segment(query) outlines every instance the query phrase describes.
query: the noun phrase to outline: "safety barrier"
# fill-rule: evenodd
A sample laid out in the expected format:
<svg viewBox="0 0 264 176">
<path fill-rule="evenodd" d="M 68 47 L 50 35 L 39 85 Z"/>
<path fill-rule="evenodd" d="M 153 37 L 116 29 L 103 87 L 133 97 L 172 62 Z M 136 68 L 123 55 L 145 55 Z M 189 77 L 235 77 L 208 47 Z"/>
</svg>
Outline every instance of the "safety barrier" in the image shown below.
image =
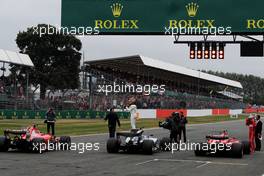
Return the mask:
<svg viewBox="0 0 264 176">
<path fill-rule="evenodd" d="M 241 114 L 242 112 L 247 113 L 253 113 L 264 112 L 264 108 L 255 109 L 253 108 L 241 110 L 243 109 L 138 109 L 138 111 L 140 118 L 147 119 L 157 119 L 155 118 L 161 119 L 166 118 L 170 116 L 172 112 L 183 112 L 185 116 L 192 117 L 218 115 L 232 115 Z M 67 110 L 63 110 L 61 111 L 56 111 L 56 117 L 59 119 L 88 119 L 103 118 L 106 116 L 107 112 L 97 111 L 91 111 L 93 110 L 85 111 Z M 20 110 L 0 110 L 0 119 L 44 119 L 45 117 L 46 111 L 40 111 Z M 129 112 L 117 111 L 119 118 L 124 119 L 129 118 L 130 115 Z"/>
<path fill-rule="evenodd" d="M 61 111 L 56 111 L 56 118 L 61 119 L 88 119 L 103 118 L 106 116 L 107 112 L 97 111 L 85 111 L 67 110 L 63 110 Z M 46 111 L 39 111 L 21 110 L 0 110 L 0 119 L 44 119 L 45 117 Z M 124 119 L 129 117 L 129 112 L 117 112 L 119 117 L 120 118 L 124 118 Z"/>
<path fill-rule="evenodd" d="M 248 109 L 244 109 L 243 112 L 248 113 L 264 113 L 264 108 L 246 108 Z"/>
<path fill-rule="evenodd" d="M 228 109 L 212 109 L 212 115 L 228 115 L 231 113 L 229 111 L 231 110 Z"/>
<path fill-rule="evenodd" d="M 164 109 L 157 109 L 156 112 L 156 118 L 159 118 L 160 119 L 169 117 L 173 112 L 183 112 L 186 117 L 187 115 L 187 110 L 185 109 L 166 109 L 168 110 Z"/>
<path fill-rule="evenodd" d="M 237 114 L 241 114 L 243 110 L 241 109 L 201 109 L 155 109 L 151 110 L 145 109 L 139 109 L 138 111 L 140 115 L 141 118 L 156 119 L 163 119 L 169 117 L 172 113 L 173 112 L 183 112 L 185 116 L 192 117 L 213 116 L 211 115 L 226 115 Z"/>
</svg>

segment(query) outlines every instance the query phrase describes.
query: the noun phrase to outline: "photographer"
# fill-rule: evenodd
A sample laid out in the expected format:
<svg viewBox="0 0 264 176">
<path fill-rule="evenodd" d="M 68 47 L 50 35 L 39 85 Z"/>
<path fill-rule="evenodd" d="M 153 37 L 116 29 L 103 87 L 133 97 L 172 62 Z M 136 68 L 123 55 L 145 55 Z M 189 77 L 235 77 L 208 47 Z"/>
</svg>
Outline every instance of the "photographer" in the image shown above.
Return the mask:
<svg viewBox="0 0 264 176">
<path fill-rule="evenodd" d="M 175 112 L 173 112 L 170 117 L 169 117 L 163 122 L 159 122 L 159 126 L 166 129 L 170 130 L 170 141 L 171 143 L 176 142 L 174 143 L 179 143 L 179 118 L 180 120 L 179 115 L 179 113 Z"/>
<path fill-rule="evenodd" d="M 185 144 L 187 140 L 186 137 L 186 125 L 188 122 L 186 117 L 185 117 L 183 112 L 180 112 L 180 129 L 179 136 L 179 140 L 181 140 L 182 136 L 183 133 L 184 142 Z"/>
<path fill-rule="evenodd" d="M 50 133 L 50 127 L 52 131 L 52 135 L 55 135 L 55 128 L 56 116 L 52 108 L 49 108 L 49 109 L 46 114 L 46 118 L 45 123 L 47 123 L 47 133 Z"/>
<path fill-rule="evenodd" d="M 180 139 L 180 114 L 177 112 L 173 112 L 172 114 L 174 125 L 173 131 L 174 135 L 174 141 L 177 143 L 181 142 L 179 141 Z"/>
<path fill-rule="evenodd" d="M 262 132 L 262 121 L 260 119 L 260 115 L 257 115 L 256 118 L 256 122 L 255 135 L 255 139 L 256 147 L 255 151 L 259 151 L 261 150 L 261 146 Z"/>
</svg>

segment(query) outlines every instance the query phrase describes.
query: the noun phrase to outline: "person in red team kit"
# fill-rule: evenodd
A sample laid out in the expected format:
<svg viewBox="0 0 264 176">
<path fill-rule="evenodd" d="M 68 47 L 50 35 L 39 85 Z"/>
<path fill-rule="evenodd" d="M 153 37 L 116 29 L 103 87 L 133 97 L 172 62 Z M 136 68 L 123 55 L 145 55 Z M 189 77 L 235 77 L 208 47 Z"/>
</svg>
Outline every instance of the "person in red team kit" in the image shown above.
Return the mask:
<svg viewBox="0 0 264 176">
<path fill-rule="evenodd" d="M 255 130 L 256 126 L 255 117 L 250 115 L 246 120 L 246 124 L 249 128 L 249 134 L 250 150 L 252 154 L 255 150 Z"/>
</svg>

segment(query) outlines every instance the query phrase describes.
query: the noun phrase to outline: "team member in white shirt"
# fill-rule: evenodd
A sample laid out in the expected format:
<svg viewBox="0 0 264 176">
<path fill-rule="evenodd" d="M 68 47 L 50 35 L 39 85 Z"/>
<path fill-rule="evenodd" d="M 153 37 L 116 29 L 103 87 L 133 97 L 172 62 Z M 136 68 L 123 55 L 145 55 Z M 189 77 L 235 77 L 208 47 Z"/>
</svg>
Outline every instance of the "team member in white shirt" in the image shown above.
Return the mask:
<svg viewBox="0 0 264 176">
<path fill-rule="evenodd" d="M 130 119 L 131 125 L 131 129 L 136 129 L 136 125 L 137 113 L 137 107 L 135 103 L 136 101 L 137 100 L 133 97 L 132 97 L 128 99 L 128 107 L 127 105 L 126 110 L 130 112 Z"/>
</svg>

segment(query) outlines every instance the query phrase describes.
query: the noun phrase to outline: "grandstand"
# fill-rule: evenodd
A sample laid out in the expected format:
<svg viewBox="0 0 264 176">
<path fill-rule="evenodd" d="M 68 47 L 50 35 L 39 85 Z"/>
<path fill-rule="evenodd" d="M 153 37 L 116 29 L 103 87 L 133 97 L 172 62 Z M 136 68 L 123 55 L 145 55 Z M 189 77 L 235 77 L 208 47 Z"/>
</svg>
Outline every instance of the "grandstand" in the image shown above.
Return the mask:
<svg viewBox="0 0 264 176">
<path fill-rule="evenodd" d="M 212 75 L 203 72 L 190 69 L 139 55 L 133 55 L 135 56 L 130 56 L 97 60 L 93 60 L 85 62 L 86 66 L 86 70 L 91 77 L 91 94 L 90 98 L 92 103 L 92 108 L 102 110 L 108 108 L 113 105 L 122 108 L 125 103 L 128 96 L 134 95 L 137 99 L 137 104 L 140 109 L 177 109 L 181 108 L 196 109 L 226 108 L 235 109 L 241 109 L 245 107 L 242 99 L 237 99 L 222 92 L 227 90 L 233 94 L 231 95 L 239 95 L 243 94 L 243 87 L 239 82 Z M 113 85 L 114 83 L 119 84 L 139 85 L 154 84 L 161 85 L 163 84 L 167 87 L 165 93 L 152 93 L 149 95 L 134 93 L 118 93 L 114 92 L 107 95 L 97 91 L 98 85 Z"/>
<path fill-rule="evenodd" d="M 5 76 L 6 69 L 5 66 L 9 64 L 18 65 L 23 67 L 27 67 L 29 68 L 34 67 L 34 65 L 30 58 L 27 54 L 23 54 L 16 52 L 0 49 L 0 61 L 2 74 L 0 77 L 0 109 L 32 109 L 33 104 L 31 100 L 33 95 L 32 94 L 29 89 L 29 74 L 28 72 L 25 76 L 25 83 L 23 86 L 22 84 L 18 82 L 18 79 L 16 73 L 14 75 L 10 76 Z"/>
<path fill-rule="evenodd" d="M 143 109 L 212 109 L 217 108 L 240 109 L 246 108 L 242 98 L 243 88 L 239 82 L 208 74 L 203 72 L 190 69 L 180 66 L 138 55 L 124 57 L 85 61 L 85 74 L 81 74 L 84 78 L 79 79 L 88 85 L 83 85 L 84 89 L 74 90 L 70 90 L 64 94 L 60 92 L 47 92 L 45 100 L 36 99 L 32 90 L 25 87 L 19 86 L 19 83 L 13 84 L 12 78 L 0 79 L 2 87 L 0 93 L 0 109 L 15 109 L 44 110 L 51 106 L 59 110 L 69 109 L 80 110 L 86 110 L 91 109 L 100 111 L 104 111 L 110 107 L 114 106 L 121 109 L 125 106 L 128 97 L 132 95 L 136 97 L 138 108 Z M 165 92 L 152 92 L 147 96 L 145 92 L 139 93 L 124 92 L 120 93 L 114 92 L 107 94 L 98 91 L 98 85 L 113 85 L 113 83 L 123 85 L 165 85 Z M 25 96 L 26 89 L 29 96 Z"/>
</svg>

